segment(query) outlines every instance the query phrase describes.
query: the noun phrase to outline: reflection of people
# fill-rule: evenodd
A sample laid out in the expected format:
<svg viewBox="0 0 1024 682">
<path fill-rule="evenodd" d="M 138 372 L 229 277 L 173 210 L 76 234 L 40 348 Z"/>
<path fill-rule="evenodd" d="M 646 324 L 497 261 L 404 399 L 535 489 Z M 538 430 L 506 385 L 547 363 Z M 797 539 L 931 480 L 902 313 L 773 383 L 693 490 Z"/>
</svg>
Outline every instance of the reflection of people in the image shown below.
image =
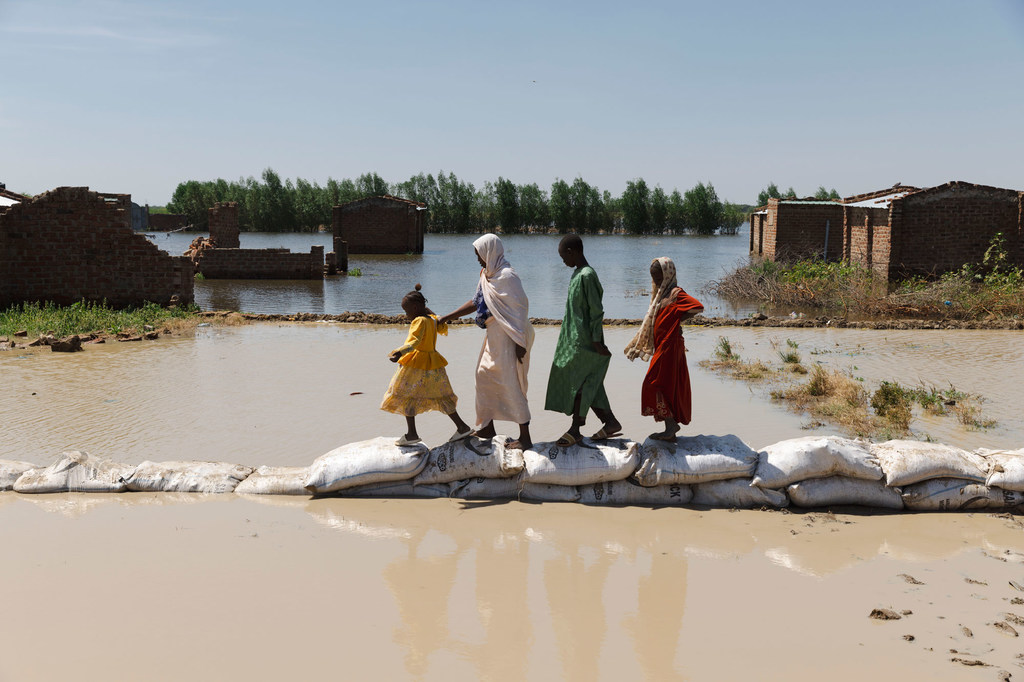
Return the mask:
<svg viewBox="0 0 1024 682">
<path fill-rule="evenodd" d="M 528 299 L 518 276 L 504 256 L 504 248 L 500 239 L 492 234 L 485 234 L 472 244 L 482 268 L 476 295 L 464 305 L 439 319 L 444 323 L 476 311 L 476 325 L 486 329 L 486 336 L 479 356 L 476 374 L 476 397 L 477 429 L 474 435 L 484 439 L 495 437 L 494 420 L 508 420 L 520 424 L 520 439 L 509 443 L 509 447 L 526 449 L 533 446 L 529 430 L 530 413 L 526 395 L 530 353 L 534 338 L 534 331 L 528 317 Z"/>
<path fill-rule="evenodd" d="M 702 304 L 677 286 L 675 265 L 668 257 L 654 259 L 651 265 L 652 288 L 651 301 L 639 331 L 626 347 L 625 354 L 631 361 L 639 357 L 650 362 L 641 390 L 641 413 L 645 416 L 654 416 L 655 421 L 665 421 L 665 430 L 651 435 L 656 440 L 674 441 L 681 424 L 689 424 L 691 419 L 691 392 L 681 322 L 703 311 Z"/>
<path fill-rule="evenodd" d="M 417 284 L 414 291 L 408 293 L 403 299 L 401 305 L 411 323 L 409 333 L 404 345 L 389 354 L 389 359 L 399 364 L 382 401 L 381 410 L 404 415 L 407 421 L 407 432 L 395 445 L 406 445 L 420 442 L 415 423 L 415 415 L 430 411 L 439 411 L 450 417 L 457 428 L 450 441 L 466 438 L 472 431 L 458 414 L 456 408 L 457 398 L 453 391 L 445 369 L 447 361 L 436 349 L 436 334 L 447 335 L 447 325 L 438 325 L 436 316 L 426 306 L 426 300 L 420 291 L 421 287 Z"/>
<path fill-rule="evenodd" d="M 593 440 L 603 440 L 621 434 L 621 425 L 613 414 L 603 384 L 611 354 L 604 342 L 603 329 L 603 290 L 597 274 L 585 259 L 582 240 L 578 235 L 568 234 L 559 243 L 558 252 L 565 265 L 575 269 L 570 279 L 564 317 L 562 323 L 548 382 L 545 409 L 572 416 L 570 428 L 555 443 L 562 447 L 569 447 L 582 440 L 580 429 L 585 422 L 588 411 L 592 408 L 605 425 L 593 436 Z"/>
</svg>

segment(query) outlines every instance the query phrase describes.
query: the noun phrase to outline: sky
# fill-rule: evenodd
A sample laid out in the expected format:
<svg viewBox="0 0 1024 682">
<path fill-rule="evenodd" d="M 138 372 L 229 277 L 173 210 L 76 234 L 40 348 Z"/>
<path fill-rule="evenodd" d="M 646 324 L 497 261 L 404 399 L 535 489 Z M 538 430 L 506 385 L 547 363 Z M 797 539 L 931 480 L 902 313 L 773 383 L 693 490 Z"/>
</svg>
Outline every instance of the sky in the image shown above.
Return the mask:
<svg viewBox="0 0 1024 682">
<path fill-rule="evenodd" d="M 636 177 L 669 191 L 711 181 L 721 199 L 750 204 L 770 181 L 806 196 L 822 185 L 848 196 L 901 183 L 929 187 L 952 179 L 1024 190 L 1024 0 L 861 0 L 855 3 L 749 0 L 624 2 L 397 0 L 386 2 L 238 1 L 0 0 L 0 180 L 11 190 L 35 194 L 63 184 L 132 195 L 139 204 L 163 205 L 181 181 L 257 176 L 268 166 L 283 176 L 325 183 L 374 171 L 393 184 L 418 173 L 452 172 L 479 187 L 502 176 L 519 184 L 581 178 L 616 196 Z"/>
</svg>

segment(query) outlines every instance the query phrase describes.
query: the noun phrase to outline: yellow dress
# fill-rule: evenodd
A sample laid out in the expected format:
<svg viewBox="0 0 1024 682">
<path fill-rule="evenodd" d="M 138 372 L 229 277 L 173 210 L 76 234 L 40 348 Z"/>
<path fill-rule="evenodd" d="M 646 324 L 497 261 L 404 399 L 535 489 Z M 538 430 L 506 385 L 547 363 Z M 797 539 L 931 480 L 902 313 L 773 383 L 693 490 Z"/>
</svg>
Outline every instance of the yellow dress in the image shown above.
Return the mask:
<svg viewBox="0 0 1024 682">
<path fill-rule="evenodd" d="M 401 355 L 398 361 L 399 367 L 396 371 L 383 398 L 381 410 L 406 416 L 413 416 L 429 411 L 438 411 L 448 415 L 456 411 L 457 398 L 451 386 L 445 368 L 447 361 L 436 349 L 436 334 L 447 335 L 447 325 L 438 324 L 436 316 L 419 316 L 413 320 L 405 344 L 397 350 Z"/>
</svg>

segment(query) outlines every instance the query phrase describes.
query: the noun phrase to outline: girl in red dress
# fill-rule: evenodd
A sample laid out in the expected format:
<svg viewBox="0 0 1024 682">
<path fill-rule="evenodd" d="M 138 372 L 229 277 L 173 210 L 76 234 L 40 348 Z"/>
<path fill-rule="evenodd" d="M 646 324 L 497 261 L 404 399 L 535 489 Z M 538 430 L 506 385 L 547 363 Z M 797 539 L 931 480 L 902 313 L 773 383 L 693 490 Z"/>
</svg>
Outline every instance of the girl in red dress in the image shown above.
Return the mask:
<svg viewBox="0 0 1024 682">
<path fill-rule="evenodd" d="M 691 419 L 691 392 L 681 322 L 703 311 L 703 305 L 677 285 L 674 262 L 665 256 L 654 260 L 651 265 L 652 288 L 651 303 L 639 331 L 626 347 L 625 354 L 631 361 L 639 357 L 651 363 L 642 385 L 641 410 L 643 416 L 654 416 L 655 421 L 665 421 L 665 430 L 651 435 L 654 439 L 673 442 L 681 425 L 689 424 Z"/>
</svg>

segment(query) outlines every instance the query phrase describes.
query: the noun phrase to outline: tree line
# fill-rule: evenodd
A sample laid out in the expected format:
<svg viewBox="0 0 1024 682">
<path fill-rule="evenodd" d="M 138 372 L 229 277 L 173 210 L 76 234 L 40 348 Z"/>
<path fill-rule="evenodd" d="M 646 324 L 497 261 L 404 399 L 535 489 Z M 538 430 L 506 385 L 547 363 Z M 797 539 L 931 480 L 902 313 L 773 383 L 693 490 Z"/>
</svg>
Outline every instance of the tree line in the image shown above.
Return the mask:
<svg viewBox="0 0 1024 682">
<path fill-rule="evenodd" d="M 766 206 L 769 198 L 784 199 L 794 199 L 798 198 L 796 193 L 792 186 L 784 193 L 780 191 L 776 184 L 772 182 L 763 190 L 759 193 L 756 206 L 761 207 Z M 823 186 L 819 186 L 815 194 L 806 198 L 811 198 L 817 200 L 839 200 L 842 198 L 835 188 L 827 189 Z"/>
<path fill-rule="evenodd" d="M 504 233 L 545 232 L 552 228 L 559 232 L 649 234 L 707 234 L 735 232 L 752 207 L 720 201 L 711 183 L 701 183 L 681 194 L 676 188 L 667 194 L 659 185 L 652 188 L 641 178 L 630 181 L 618 198 L 578 177 L 571 184 L 558 178 L 547 191 L 534 183 L 520 185 L 502 177 L 479 188 L 456 177 L 455 173 L 418 174 L 403 182 L 389 184 L 376 173 L 366 173 L 354 179 L 329 179 L 324 186 L 300 178 L 283 180 L 270 167 L 257 179 L 252 176 L 232 182 L 221 179 L 210 181 L 191 180 L 178 184 L 166 211 L 186 215 L 186 222 L 198 230 L 207 230 L 207 209 L 219 201 L 238 201 L 241 230 L 264 232 L 309 232 L 331 224 L 331 207 L 369 196 L 390 195 L 427 204 L 428 212 L 427 232 L 438 233 L 477 233 L 499 230 Z"/>
</svg>

